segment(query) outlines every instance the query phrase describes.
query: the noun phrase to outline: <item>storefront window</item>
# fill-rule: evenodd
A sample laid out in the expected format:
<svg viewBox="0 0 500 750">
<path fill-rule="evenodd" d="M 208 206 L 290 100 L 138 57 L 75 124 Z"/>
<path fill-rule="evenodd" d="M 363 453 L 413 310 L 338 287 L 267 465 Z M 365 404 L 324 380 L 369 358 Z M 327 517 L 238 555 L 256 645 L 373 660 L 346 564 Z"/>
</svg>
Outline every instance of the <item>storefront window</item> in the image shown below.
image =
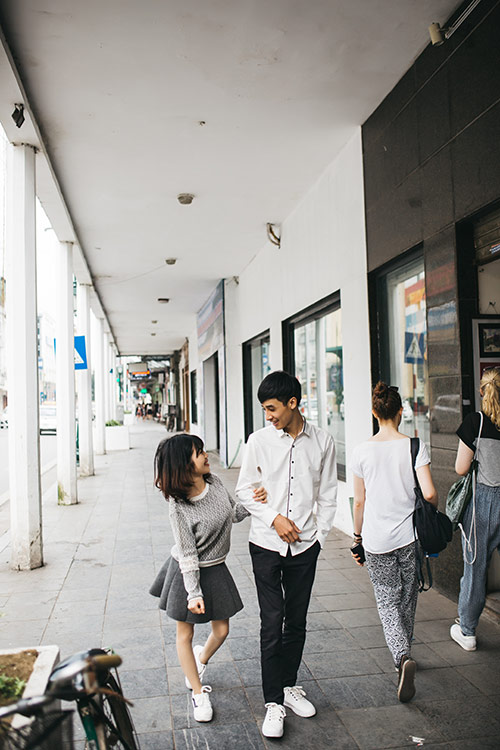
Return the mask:
<svg viewBox="0 0 500 750">
<path fill-rule="evenodd" d="M 335 310 L 320 315 L 316 314 L 314 318 L 296 323 L 293 327 L 293 342 L 295 373 L 302 386 L 302 397 L 300 409 L 307 420 L 331 433 L 335 440 L 339 478 L 345 478 L 345 437 L 344 414 L 343 371 L 341 321 L 341 310 L 338 306 Z"/>
<path fill-rule="evenodd" d="M 382 293 L 387 303 L 387 329 L 379 331 L 385 340 L 386 358 L 386 365 L 383 369 L 382 377 L 398 387 L 403 401 L 403 415 L 400 429 L 404 434 L 420 437 L 430 446 L 429 401 L 428 382 L 425 277 L 423 260 L 418 260 L 386 274 L 382 279 Z"/>
<path fill-rule="evenodd" d="M 243 344 L 243 363 L 245 406 L 245 425 L 246 439 L 253 432 L 265 426 L 265 420 L 264 413 L 257 397 L 257 390 L 262 380 L 270 372 L 269 357 L 269 334 L 265 333 Z"/>
</svg>

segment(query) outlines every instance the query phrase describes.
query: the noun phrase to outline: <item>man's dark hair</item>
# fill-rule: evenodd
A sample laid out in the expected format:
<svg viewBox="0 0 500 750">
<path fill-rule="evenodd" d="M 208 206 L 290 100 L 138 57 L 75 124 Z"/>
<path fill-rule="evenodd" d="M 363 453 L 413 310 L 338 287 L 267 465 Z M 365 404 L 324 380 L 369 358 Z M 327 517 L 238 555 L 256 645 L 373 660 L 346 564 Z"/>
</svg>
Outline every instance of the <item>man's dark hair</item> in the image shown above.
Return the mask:
<svg viewBox="0 0 500 750">
<path fill-rule="evenodd" d="M 276 399 L 286 405 L 293 396 L 297 399 L 297 404 L 299 404 L 301 399 L 301 385 L 297 378 L 284 371 L 276 371 L 267 375 L 261 383 L 258 389 L 257 395 L 261 404 L 270 399 Z"/>
<path fill-rule="evenodd" d="M 155 470 L 155 485 L 162 492 L 166 499 L 172 498 L 176 501 L 189 501 L 187 496 L 193 485 L 193 473 L 192 454 L 194 449 L 198 456 L 204 449 L 203 441 L 197 435 L 179 434 L 162 441 L 158 446 L 154 460 Z M 204 479 L 209 483 L 213 482 L 211 474 L 207 474 Z"/>
</svg>

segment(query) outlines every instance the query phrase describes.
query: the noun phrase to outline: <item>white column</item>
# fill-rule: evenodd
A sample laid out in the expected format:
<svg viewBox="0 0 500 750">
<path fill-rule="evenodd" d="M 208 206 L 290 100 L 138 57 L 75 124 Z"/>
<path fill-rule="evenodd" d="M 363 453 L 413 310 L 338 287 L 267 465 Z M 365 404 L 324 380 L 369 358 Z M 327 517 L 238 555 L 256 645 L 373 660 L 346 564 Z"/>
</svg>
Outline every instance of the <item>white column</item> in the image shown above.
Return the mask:
<svg viewBox="0 0 500 750">
<path fill-rule="evenodd" d="M 111 418 L 111 405 L 110 382 L 110 374 L 109 376 L 111 354 L 110 347 L 110 338 L 108 333 L 104 333 L 104 388 L 105 410 L 105 421 L 109 421 Z"/>
<path fill-rule="evenodd" d="M 92 428 L 91 369 L 91 341 L 90 318 L 90 286 L 85 284 L 78 284 L 77 293 L 77 327 L 78 335 L 85 336 L 87 360 L 87 370 L 76 370 L 78 394 L 79 453 L 80 472 L 81 476 L 92 476 L 94 472 L 93 437 Z"/>
<path fill-rule="evenodd" d="M 37 342 L 36 234 L 35 229 L 35 152 L 32 147 L 24 145 L 9 148 L 10 185 L 7 192 L 9 200 L 7 254 L 7 304 L 6 327 L 9 427 L 9 477 L 11 544 L 11 567 L 18 570 L 29 570 L 43 565 L 40 469 L 38 361 Z"/>
<path fill-rule="evenodd" d="M 96 410 L 95 419 L 95 453 L 102 456 L 106 452 L 105 443 L 105 375 L 104 349 L 105 344 L 102 318 L 96 318 L 96 326 L 97 334 L 95 344 L 96 361 L 95 364 L 95 401 Z"/>
<path fill-rule="evenodd" d="M 57 414 L 57 467 L 58 501 L 59 505 L 69 505 L 77 503 L 76 436 L 75 396 L 74 343 L 73 261 L 73 245 L 68 242 L 59 242 L 58 277 L 58 309 L 56 333 L 56 392 Z"/>
</svg>

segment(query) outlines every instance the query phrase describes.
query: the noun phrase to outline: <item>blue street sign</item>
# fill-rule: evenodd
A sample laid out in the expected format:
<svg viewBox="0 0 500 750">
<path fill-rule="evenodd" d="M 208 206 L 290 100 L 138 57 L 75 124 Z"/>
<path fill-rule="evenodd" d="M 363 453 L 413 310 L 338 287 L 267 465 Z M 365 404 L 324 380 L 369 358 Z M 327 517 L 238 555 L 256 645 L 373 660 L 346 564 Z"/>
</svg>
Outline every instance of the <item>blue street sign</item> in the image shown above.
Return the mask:
<svg viewBox="0 0 500 750">
<path fill-rule="evenodd" d="M 82 370 L 87 369 L 87 360 L 86 349 L 85 336 L 74 336 L 74 352 L 75 370 Z"/>
<path fill-rule="evenodd" d="M 405 352 L 404 359 L 405 363 L 410 363 L 415 364 L 424 362 L 424 354 L 423 350 L 424 342 L 424 337 L 422 333 L 415 333 L 406 331 L 405 334 Z"/>
</svg>

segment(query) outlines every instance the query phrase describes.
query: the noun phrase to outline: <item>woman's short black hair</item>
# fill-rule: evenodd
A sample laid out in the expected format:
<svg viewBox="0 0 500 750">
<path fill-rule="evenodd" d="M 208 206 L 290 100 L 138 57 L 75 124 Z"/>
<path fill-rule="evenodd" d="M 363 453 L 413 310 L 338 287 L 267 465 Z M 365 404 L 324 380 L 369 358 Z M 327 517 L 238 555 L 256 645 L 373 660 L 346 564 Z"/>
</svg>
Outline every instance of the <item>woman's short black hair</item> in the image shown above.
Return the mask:
<svg viewBox="0 0 500 750">
<path fill-rule="evenodd" d="M 257 394 L 258 398 L 261 403 L 273 398 L 278 400 L 285 405 L 286 405 L 293 396 L 297 399 L 297 404 L 299 404 L 301 399 L 301 385 L 297 378 L 284 371 L 274 371 L 266 376 L 259 386 Z"/>
<path fill-rule="evenodd" d="M 194 449 L 198 456 L 204 449 L 203 441 L 197 436 L 183 433 L 164 440 L 159 444 L 154 459 L 155 475 L 154 482 L 156 487 L 161 490 L 166 499 L 172 498 L 177 501 L 188 501 L 188 493 L 193 485 L 193 473 L 192 454 Z M 209 483 L 213 480 L 209 473 L 204 479 Z"/>
</svg>

